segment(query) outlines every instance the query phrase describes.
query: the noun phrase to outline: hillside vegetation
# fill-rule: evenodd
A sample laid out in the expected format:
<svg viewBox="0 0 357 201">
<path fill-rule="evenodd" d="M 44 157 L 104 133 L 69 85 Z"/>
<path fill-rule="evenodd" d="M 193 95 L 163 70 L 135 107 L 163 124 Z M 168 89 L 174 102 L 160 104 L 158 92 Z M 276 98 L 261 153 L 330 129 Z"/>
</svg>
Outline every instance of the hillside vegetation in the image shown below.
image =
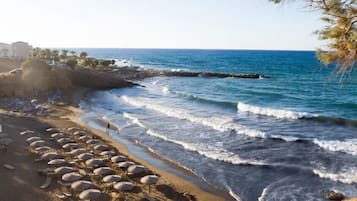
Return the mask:
<svg viewBox="0 0 357 201">
<path fill-rule="evenodd" d="M 32 97 L 36 94 L 58 89 L 63 90 L 71 90 L 77 87 L 83 87 L 95 89 L 107 89 L 125 87 L 134 85 L 134 83 L 125 80 L 108 72 L 99 73 L 91 70 L 82 68 L 78 69 L 74 69 L 63 67 L 50 67 L 44 60 L 37 58 L 28 58 L 21 66 L 22 71 L 14 73 L 0 73 L 0 97 L 8 97 L 19 96 Z"/>
</svg>

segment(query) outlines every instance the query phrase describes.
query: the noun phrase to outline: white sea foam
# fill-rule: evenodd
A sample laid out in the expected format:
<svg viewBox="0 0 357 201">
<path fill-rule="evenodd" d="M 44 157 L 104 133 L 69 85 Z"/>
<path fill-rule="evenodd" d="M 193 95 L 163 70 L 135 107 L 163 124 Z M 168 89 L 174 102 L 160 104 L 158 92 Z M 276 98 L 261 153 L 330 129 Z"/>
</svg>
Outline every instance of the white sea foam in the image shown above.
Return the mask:
<svg viewBox="0 0 357 201">
<path fill-rule="evenodd" d="M 299 140 L 300 138 L 295 137 L 291 136 L 277 135 L 269 135 L 269 138 L 278 139 L 285 140 L 283 141 L 289 142 L 293 142 Z"/>
<path fill-rule="evenodd" d="M 129 66 L 129 67 L 133 66 L 133 62 L 132 60 L 122 59 L 113 59 L 115 60 L 115 64 L 120 67 L 125 67 Z"/>
<path fill-rule="evenodd" d="M 135 124 L 143 128 L 146 128 L 146 126 L 140 122 L 138 118 L 134 117 L 131 115 L 125 112 L 124 111 L 123 116 L 128 119 L 129 119 Z"/>
<path fill-rule="evenodd" d="M 351 139 L 343 141 L 333 140 L 322 140 L 314 139 L 313 142 L 323 148 L 332 151 L 337 151 L 346 153 L 357 156 L 357 139 Z"/>
<path fill-rule="evenodd" d="M 203 156 L 216 160 L 222 161 L 233 164 L 245 164 L 260 165 L 264 165 L 264 163 L 260 161 L 253 160 L 249 160 L 241 159 L 239 156 L 232 152 L 227 151 L 227 150 L 210 146 L 202 144 L 194 143 L 189 143 L 173 139 L 171 139 L 164 135 L 158 132 L 151 129 L 148 129 L 146 133 L 151 136 L 162 139 L 169 142 L 182 146 L 183 148 L 187 150 L 196 152 Z M 127 113 L 124 113 L 124 117 L 128 119 L 132 120 L 133 123 L 140 126 L 141 127 L 146 128 L 146 126 L 137 118 Z"/>
<path fill-rule="evenodd" d="M 183 72 L 184 70 L 185 69 L 181 69 L 177 68 L 175 69 L 175 68 L 170 70 L 173 72 Z"/>
<path fill-rule="evenodd" d="M 162 104 L 155 103 L 151 101 L 144 98 L 133 98 L 126 96 L 122 96 L 122 99 L 128 103 L 136 107 L 145 107 L 152 110 L 162 113 L 168 116 L 180 119 L 189 121 L 196 124 L 200 124 L 214 129 L 222 132 L 227 131 L 234 131 L 239 134 L 243 134 L 252 137 L 266 138 L 268 137 L 266 133 L 257 130 L 246 128 L 235 123 L 233 121 L 231 118 L 220 115 L 219 117 L 209 116 L 211 117 L 202 117 L 194 115 L 188 110 L 180 108 L 169 107 Z"/>
<path fill-rule="evenodd" d="M 314 116 L 310 114 L 305 112 L 296 112 L 287 110 L 279 109 L 268 108 L 260 107 L 243 103 L 238 101 L 237 108 L 239 112 L 244 112 L 253 113 L 255 114 L 269 116 L 277 118 L 295 119 L 306 118 L 310 118 Z"/>
<path fill-rule="evenodd" d="M 317 175 L 321 178 L 325 178 L 344 183 L 348 184 L 357 183 L 357 169 L 350 169 L 349 171 L 337 173 L 328 172 L 324 170 L 314 169 L 313 168 L 313 173 Z"/>
<path fill-rule="evenodd" d="M 234 192 L 231 188 L 232 187 L 226 186 L 229 191 L 229 194 L 237 201 L 242 201 L 242 199 L 235 193 Z"/>
<path fill-rule="evenodd" d="M 263 189 L 262 193 L 258 199 L 258 201 L 264 201 L 265 199 L 265 197 L 267 193 L 268 188 L 267 187 Z"/>
<path fill-rule="evenodd" d="M 242 159 L 237 155 L 224 149 L 210 146 L 203 144 L 193 143 L 189 143 L 176 140 L 168 138 L 168 137 L 150 129 L 146 132 L 149 135 L 162 139 L 166 141 L 180 145 L 185 149 L 187 150 L 196 152 L 203 156 L 216 160 L 238 165 L 239 164 L 263 165 L 265 164 L 261 161 L 254 160 Z"/>
<path fill-rule="evenodd" d="M 170 93 L 170 89 L 166 86 L 162 88 L 162 92 L 165 94 L 169 94 Z"/>
</svg>

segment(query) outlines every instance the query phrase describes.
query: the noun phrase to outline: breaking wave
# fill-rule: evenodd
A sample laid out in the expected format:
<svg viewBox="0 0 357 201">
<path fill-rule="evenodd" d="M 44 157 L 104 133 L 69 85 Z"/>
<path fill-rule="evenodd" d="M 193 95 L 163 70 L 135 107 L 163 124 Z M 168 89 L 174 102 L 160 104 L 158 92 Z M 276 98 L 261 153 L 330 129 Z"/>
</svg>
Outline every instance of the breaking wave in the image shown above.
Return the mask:
<svg viewBox="0 0 357 201">
<path fill-rule="evenodd" d="M 282 119 L 282 118 L 291 119 L 295 119 L 310 118 L 314 117 L 314 115 L 304 112 L 298 112 L 280 109 L 276 109 L 270 108 L 260 107 L 243 103 L 242 102 L 238 102 L 237 106 L 238 112 L 244 112 L 253 113 L 259 115 L 269 116 Z"/>
<path fill-rule="evenodd" d="M 135 117 L 130 115 L 131 114 L 129 114 L 125 112 L 124 111 L 123 116 L 128 119 L 129 119 L 135 124 L 143 128 L 146 128 L 146 126 L 141 123 L 138 118 Z"/>
<path fill-rule="evenodd" d="M 314 139 L 313 142 L 319 146 L 325 149 L 332 151 L 338 152 L 342 152 L 350 154 L 357 156 L 357 139 L 351 139 L 343 141 L 333 140 L 322 140 Z"/>
<path fill-rule="evenodd" d="M 357 183 L 357 169 L 352 169 L 349 171 L 339 173 L 335 173 L 324 171 L 326 170 L 313 169 L 313 173 L 317 175 L 321 178 L 331 179 L 331 180 L 340 182 L 344 183 L 349 184 Z"/>
<path fill-rule="evenodd" d="M 168 116 L 183 120 L 186 120 L 196 124 L 200 124 L 214 129 L 222 132 L 229 131 L 234 131 L 239 134 L 243 134 L 252 137 L 267 138 L 267 134 L 263 132 L 257 130 L 246 128 L 235 123 L 233 121 L 231 118 L 222 116 L 218 117 L 212 117 L 214 116 L 206 117 L 202 117 L 191 114 L 190 111 L 184 109 L 171 107 L 160 104 L 154 103 L 143 98 L 131 98 L 127 96 L 122 96 L 122 99 L 128 103 L 136 107 L 145 107 L 154 111 L 159 112 Z"/>
<path fill-rule="evenodd" d="M 163 135 L 158 132 L 151 129 L 148 129 L 145 133 L 149 135 L 181 146 L 185 149 L 191 151 L 196 152 L 205 157 L 233 164 L 262 165 L 266 165 L 261 161 L 242 159 L 237 155 L 224 149 L 214 147 L 207 145 L 195 143 L 189 143 L 169 138 L 164 135 Z M 138 125 L 141 127 L 146 128 L 146 126 L 141 123 L 140 120 L 126 113 L 124 113 L 124 117 L 131 120 L 134 124 Z"/>
<path fill-rule="evenodd" d="M 243 159 L 242 159 L 237 155 L 224 149 L 214 147 L 207 145 L 195 143 L 189 143 L 171 139 L 157 132 L 150 129 L 149 128 L 146 133 L 151 136 L 159 138 L 169 142 L 174 143 L 181 146 L 185 149 L 191 151 L 196 152 L 203 156 L 216 160 L 225 162 L 237 165 L 241 164 L 254 165 L 265 165 L 262 161 Z"/>
</svg>

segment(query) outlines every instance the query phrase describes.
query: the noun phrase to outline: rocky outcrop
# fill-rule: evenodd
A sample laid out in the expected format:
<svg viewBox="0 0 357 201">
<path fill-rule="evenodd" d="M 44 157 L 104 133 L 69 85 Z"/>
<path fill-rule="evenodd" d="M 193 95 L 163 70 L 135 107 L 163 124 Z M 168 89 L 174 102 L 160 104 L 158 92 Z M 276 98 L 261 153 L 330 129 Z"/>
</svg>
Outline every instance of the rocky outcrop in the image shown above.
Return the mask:
<svg viewBox="0 0 357 201">
<path fill-rule="evenodd" d="M 325 196 L 326 199 L 336 201 L 341 201 L 346 197 L 341 193 L 336 192 L 332 191 L 330 191 L 326 193 Z"/>
</svg>

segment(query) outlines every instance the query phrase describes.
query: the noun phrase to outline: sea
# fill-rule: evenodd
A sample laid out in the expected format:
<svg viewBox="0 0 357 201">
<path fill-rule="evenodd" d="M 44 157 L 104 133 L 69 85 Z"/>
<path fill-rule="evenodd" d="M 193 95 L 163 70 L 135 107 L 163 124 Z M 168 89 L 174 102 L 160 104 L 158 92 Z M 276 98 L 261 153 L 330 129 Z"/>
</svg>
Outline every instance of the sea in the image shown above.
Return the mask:
<svg viewBox="0 0 357 201">
<path fill-rule="evenodd" d="M 357 197 L 357 73 L 353 72 L 337 76 L 334 66 L 327 68 L 320 63 L 313 51 L 220 50 L 159 49 L 88 49 L 74 49 L 78 52 L 85 51 L 91 56 L 108 59 L 115 59 L 118 66 L 138 66 L 145 69 L 156 69 L 178 71 L 237 73 L 258 73 L 270 77 L 258 79 L 187 77 L 155 77 L 137 81 L 141 86 L 103 91 L 91 93 L 80 105 L 87 112 L 83 116 L 84 121 L 98 126 L 98 121 L 110 122 L 118 131 L 110 133 L 121 142 L 132 142 L 190 171 L 204 181 L 232 195 L 236 200 L 249 201 L 325 201 L 324 194 L 331 190 Z"/>
</svg>

